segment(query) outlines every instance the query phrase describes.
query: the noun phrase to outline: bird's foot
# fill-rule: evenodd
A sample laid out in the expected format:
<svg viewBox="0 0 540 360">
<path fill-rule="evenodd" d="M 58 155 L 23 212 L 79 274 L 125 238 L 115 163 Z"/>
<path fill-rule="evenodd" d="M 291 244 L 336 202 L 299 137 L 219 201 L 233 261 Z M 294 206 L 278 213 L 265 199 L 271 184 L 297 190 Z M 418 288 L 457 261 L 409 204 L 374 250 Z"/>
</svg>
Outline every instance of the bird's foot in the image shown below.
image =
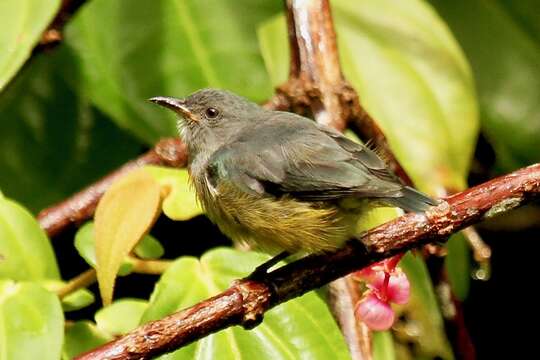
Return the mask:
<svg viewBox="0 0 540 360">
<path fill-rule="evenodd" d="M 268 270 L 281 261 L 285 259 L 290 255 L 287 251 L 283 251 L 264 263 L 256 267 L 255 270 L 245 279 L 257 281 L 261 281 L 265 276 L 268 272 Z"/>
</svg>

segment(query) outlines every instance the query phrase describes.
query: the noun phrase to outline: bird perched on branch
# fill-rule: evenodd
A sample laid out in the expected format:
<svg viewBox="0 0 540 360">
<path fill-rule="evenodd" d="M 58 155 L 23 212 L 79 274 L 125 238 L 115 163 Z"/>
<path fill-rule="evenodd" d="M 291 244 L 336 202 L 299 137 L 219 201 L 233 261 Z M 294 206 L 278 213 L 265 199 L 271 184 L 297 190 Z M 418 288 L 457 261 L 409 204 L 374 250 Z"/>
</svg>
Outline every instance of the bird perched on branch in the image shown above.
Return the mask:
<svg viewBox="0 0 540 360">
<path fill-rule="evenodd" d="M 375 152 L 312 120 L 292 113 L 267 110 L 244 98 L 227 91 L 205 88 L 185 98 L 155 97 L 150 101 L 172 110 L 180 115 L 179 128 L 181 137 L 189 149 L 189 172 L 198 197 L 209 218 L 230 238 L 256 246 L 270 252 L 284 250 L 290 253 L 328 251 L 339 247 L 347 240 L 355 236 L 357 218 L 367 202 L 378 205 L 396 206 L 409 211 L 423 211 L 436 202 L 422 193 L 402 184 Z"/>
</svg>

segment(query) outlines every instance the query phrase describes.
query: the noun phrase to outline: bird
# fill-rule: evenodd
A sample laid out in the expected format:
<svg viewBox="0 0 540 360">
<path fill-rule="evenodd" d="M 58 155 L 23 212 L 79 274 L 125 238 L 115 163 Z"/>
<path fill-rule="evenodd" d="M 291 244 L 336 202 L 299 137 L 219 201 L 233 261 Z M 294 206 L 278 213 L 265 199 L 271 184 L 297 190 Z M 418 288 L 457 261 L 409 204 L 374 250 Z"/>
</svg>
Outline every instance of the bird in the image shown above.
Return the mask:
<svg viewBox="0 0 540 360">
<path fill-rule="evenodd" d="M 287 254 L 304 253 L 318 253 L 336 250 L 348 240 L 356 237 L 357 218 L 369 206 L 393 206 L 414 212 L 422 212 L 437 204 L 436 200 L 402 183 L 377 153 L 369 147 L 351 140 L 335 130 L 294 113 L 266 109 L 247 99 L 226 90 L 207 88 L 195 92 L 184 98 L 158 96 L 148 100 L 176 113 L 179 117 L 178 126 L 180 137 L 187 146 L 189 155 L 188 168 L 191 182 L 199 201 L 207 216 L 226 235 L 233 240 L 273 254 L 280 252 L 279 260 Z"/>
</svg>

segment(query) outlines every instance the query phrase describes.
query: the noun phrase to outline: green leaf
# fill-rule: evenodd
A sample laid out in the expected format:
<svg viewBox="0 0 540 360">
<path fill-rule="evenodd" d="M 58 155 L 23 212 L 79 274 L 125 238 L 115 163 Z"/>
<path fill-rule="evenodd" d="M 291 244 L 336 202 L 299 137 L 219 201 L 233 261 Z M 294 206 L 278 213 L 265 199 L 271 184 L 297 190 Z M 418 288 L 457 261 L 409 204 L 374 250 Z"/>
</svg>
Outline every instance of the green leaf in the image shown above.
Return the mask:
<svg viewBox="0 0 540 360">
<path fill-rule="evenodd" d="M 428 270 L 424 262 L 421 258 L 408 253 L 402 259 L 399 264 L 406 274 L 410 282 L 411 297 L 405 309 L 409 320 L 413 322 L 418 334 L 413 338 L 416 345 L 415 353 L 419 356 L 426 356 L 431 358 L 438 357 L 445 359 L 453 359 L 452 350 L 445 335 L 444 324 L 434 292 Z"/>
<path fill-rule="evenodd" d="M 454 189 L 464 189 L 478 129 L 477 108 L 472 77 L 467 62 L 445 25 L 425 3 L 419 0 L 405 0 L 397 2 L 390 0 L 363 0 L 359 1 L 336 0 L 331 3 L 337 29 L 341 59 L 346 77 L 358 91 L 362 104 L 377 121 L 387 137 L 394 152 L 414 181 L 421 189 L 429 193 L 437 193 L 441 186 Z M 272 68 L 270 74 L 285 74 L 287 45 L 285 38 L 279 39 L 276 34 L 285 34 L 285 22 L 282 18 L 273 20 L 259 29 L 259 38 L 267 66 Z"/>
<path fill-rule="evenodd" d="M 140 146 L 94 109 L 80 93 L 79 88 L 81 81 L 72 57 L 62 46 L 53 52 L 41 55 L 30 61 L 4 92 L 0 96 L 0 176 L 0 187 L 6 196 L 16 199 L 35 212 L 62 199 L 79 190 L 139 153 Z"/>
<path fill-rule="evenodd" d="M 0 282 L 0 358 L 4 359 L 31 360 L 35 359 L 56 360 L 60 358 L 63 339 L 63 333 L 64 321 L 61 306 L 57 296 L 51 293 L 34 283 L 17 283 L 5 280 Z"/>
<path fill-rule="evenodd" d="M 163 256 L 165 251 L 163 247 L 159 241 L 151 235 L 147 234 L 141 240 L 134 249 L 134 253 L 141 259 L 157 259 Z"/>
<path fill-rule="evenodd" d="M 51 245 L 46 235 L 32 215 L 23 207 L 15 202 L 6 198 L 0 193 L 0 278 L 8 278 L 16 280 L 32 280 L 59 279 L 59 272 L 54 253 Z"/>
<path fill-rule="evenodd" d="M 187 169 L 175 169 L 156 166 L 147 166 L 143 168 L 148 171 L 158 181 L 162 187 L 169 189 L 169 193 L 165 198 L 162 204 L 162 210 L 168 217 L 174 220 L 187 220 L 203 213 L 203 212 L 198 202 L 194 191 L 189 182 L 189 175 Z"/>
<path fill-rule="evenodd" d="M 108 305 L 112 302 L 113 290 L 116 276 L 124 260 L 136 245 L 150 229 L 160 212 L 161 196 L 161 187 L 148 172 L 143 169 L 138 169 L 128 174 L 117 181 L 108 189 L 98 203 L 94 218 L 94 230 L 96 253 L 96 269 L 99 288 L 104 305 Z"/>
<path fill-rule="evenodd" d="M 43 32 L 51 21 L 59 8 L 60 0 L 2 0 L 0 3 L 0 49 L 2 49 L 0 57 L 0 92 L 19 69 L 30 55 L 33 48 L 39 41 Z"/>
<path fill-rule="evenodd" d="M 96 268 L 96 256 L 94 232 L 94 222 L 87 222 L 81 227 L 80 227 L 75 236 L 75 247 L 81 256 L 92 268 Z M 130 274 L 133 267 L 133 265 L 130 261 L 125 260 L 121 265 L 118 271 L 118 275 L 123 276 Z"/>
<path fill-rule="evenodd" d="M 265 314 L 263 323 L 249 331 L 236 327 L 229 328 L 205 338 L 173 353 L 162 357 L 168 359 L 189 359 L 198 357 L 226 359 L 238 358 L 277 359 L 350 359 L 348 351 L 343 338 L 325 303 L 313 291 L 301 297 L 282 304 Z M 224 248 L 209 251 L 203 255 L 200 261 L 191 257 L 180 258 L 163 274 L 152 295 L 150 304 L 142 319 L 142 323 L 161 318 L 173 312 L 195 304 L 227 288 L 233 280 L 246 276 L 258 265 L 267 260 L 268 256 L 252 252 L 247 253 Z"/>
<path fill-rule="evenodd" d="M 95 315 L 95 319 L 98 329 L 105 333 L 115 336 L 122 335 L 132 330 L 138 326 L 141 318 L 148 305 L 147 301 L 136 299 L 122 299 L 114 301 L 111 305 L 99 310 Z"/>
<path fill-rule="evenodd" d="M 372 332 L 373 341 L 372 339 L 373 357 L 374 360 L 396 360 L 396 355 L 394 345 L 394 341 L 391 332 L 387 331 L 381 332 Z"/>
<path fill-rule="evenodd" d="M 95 348 L 113 339 L 112 338 L 103 333 L 90 321 L 80 321 L 66 325 L 65 338 L 62 353 L 62 360 L 70 360 L 78 355 Z"/>
<path fill-rule="evenodd" d="M 464 50 L 471 63 L 477 82 L 483 130 L 496 151 L 499 169 L 505 172 L 540 160 L 540 147 L 537 142 L 540 136 L 540 5 L 538 1 L 465 0 L 449 1 L 433 0 L 431 2 L 448 23 Z"/>
<path fill-rule="evenodd" d="M 449 281 L 453 293 L 458 299 L 462 301 L 466 299 L 469 291 L 471 279 L 471 268 L 470 249 L 466 239 L 461 232 L 450 237 L 447 246 L 448 253 L 445 259 L 445 266 Z"/>
<path fill-rule="evenodd" d="M 86 289 L 79 289 L 65 296 L 62 300 L 62 307 L 65 312 L 73 311 L 81 309 L 91 304 L 95 301 L 95 297 L 93 293 Z"/>
<path fill-rule="evenodd" d="M 80 57 L 85 75 L 85 85 L 94 103 L 120 126 L 127 129 L 149 144 L 153 144 L 162 136 L 172 136 L 176 133 L 174 116 L 143 100 L 158 95 L 184 96 L 198 89 L 209 86 L 229 89 L 247 96 L 256 101 L 261 101 L 270 96 L 272 91 L 257 45 L 255 30 L 258 22 L 282 9 L 278 1 L 226 0 L 199 1 L 195 0 L 123 0 L 119 1 L 95 0 L 81 9 L 65 30 L 65 41 Z"/>
</svg>

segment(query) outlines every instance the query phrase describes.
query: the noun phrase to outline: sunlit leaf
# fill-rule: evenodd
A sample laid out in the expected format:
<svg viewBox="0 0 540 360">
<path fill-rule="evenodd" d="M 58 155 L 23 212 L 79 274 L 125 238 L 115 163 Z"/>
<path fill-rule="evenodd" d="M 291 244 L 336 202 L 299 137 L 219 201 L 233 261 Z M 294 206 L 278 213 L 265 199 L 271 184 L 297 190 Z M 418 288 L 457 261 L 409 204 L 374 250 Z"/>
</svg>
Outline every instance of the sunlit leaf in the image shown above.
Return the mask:
<svg viewBox="0 0 540 360">
<path fill-rule="evenodd" d="M 58 9 L 61 1 L 59 0 L 1 0 L 0 5 L 0 92 L 30 55 L 33 48 L 38 42 L 44 30 L 52 20 Z"/>
<path fill-rule="evenodd" d="M 432 194 L 437 193 L 441 186 L 456 189 L 464 188 L 478 130 L 477 108 L 473 81 L 469 67 L 457 44 L 444 24 L 426 4 L 419 0 L 406 0 L 397 2 L 389 0 L 364 0 L 358 1 L 336 0 L 331 3 L 337 29 L 340 53 L 345 75 L 358 92 L 363 105 L 379 124 L 387 137 L 394 152 L 416 184 L 423 190 Z M 287 44 L 285 38 L 278 39 L 277 34 L 285 34 L 285 21 L 283 17 L 271 20 L 259 29 L 259 38 L 267 66 L 272 74 L 286 74 Z M 286 79 L 276 79 L 280 82 Z"/>
<path fill-rule="evenodd" d="M 102 332 L 90 321 L 80 321 L 66 325 L 64 344 L 62 352 L 62 360 L 71 360 L 76 356 L 99 346 L 111 340 L 112 338 Z"/>
<path fill-rule="evenodd" d="M 64 320 L 61 306 L 57 296 L 34 283 L 17 283 L 7 280 L 0 280 L 0 358 L 7 360 L 15 359 L 20 360 L 48 359 L 55 360 L 60 358 L 63 339 Z"/>
<path fill-rule="evenodd" d="M 36 56 L 26 65 L 0 96 L 0 187 L 6 196 L 16 199 L 34 212 L 61 200 L 96 180 L 129 159 L 140 153 L 140 146 L 129 136 L 121 131 L 94 108 L 79 90 L 81 81 L 74 58 L 61 46 L 52 52 Z M 0 59 L 4 50 L 0 45 Z"/>
<path fill-rule="evenodd" d="M 62 300 L 62 307 L 65 312 L 73 311 L 81 309 L 88 306 L 94 302 L 95 300 L 94 294 L 90 291 L 86 289 L 77 289 L 77 290 L 65 296 Z"/>
<path fill-rule="evenodd" d="M 150 172 L 155 179 L 160 183 L 162 187 L 166 187 L 169 191 L 163 202 L 162 207 L 163 212 L 170 218 L 174 220 L 187 220 L 203 213 L 201 208 L 197 201 L 194 190 L 189 183 L 189 175 L 187 169 L 176 169 L 154 166 L 148 166 L 144 168 Z"/>
<path fill-rule="evenodd" d="M 497 155 L 496 159 L 500 170 L 507 171 L 540 161 L 540 100 L 540 5 L 539 1 L 473 0 L 462 0 L 452 1 L 430 0 L 448 23 L 463 48 L 472 66 L 477 83 L 483 129 L 487 138 L 493 146 Z"/>
<path fill-rule="evenodd" d="M 153 144 L 162 136 L 176 135 L 175 116 L 162 111 L 144 100 L 156 95 L 183 96 L 201 88 L 210 86 L 230 89 L 260 102 L 270 96 L 272 89 L 259 52 L 255 30 L 257 24 L 268 16 L 282 9 L 279 1 L 245 0 L 153 0 L 122 0 L 118 1 L 94 0 L 82 9 L 66 28 L 66 43 L 80 56 L 85 74 L 85 85 L 95 104 L 122 127 L 128 129 L 149 144 Z"/>
<path fill-rule="evenodd" d="M 325 303 L 315 293 L 311 292 L 299 298 L 285 303 L 266 313 L 263 323 L 249 331 L 236 327 L 226 329 L 161 358 L 166 359 L 190 359 L 194 358 L 235 359 L 241 358 L 250 359 L 350 359 L 348 351 L 343 338 Z M 190 257 L 184 257 L 175 262 L 164 274 L 156 286 L 148 308 L 143 317 L 142 322 L 161 318 L 175 311 L 197 303 L 227 288 L 233 279 L 241 278 L 247 275 L 258 265 L 269 258 L 264 255 L 221 248 L 207 253 L 200 260 Z"/>
<path fill-rule="evenodd" d="M 13 201 L 6 198 L 0 192 L 0 278 L 8 278 L 16 280 L 34 280 L 55 279 L 59 279 L 59 273 L 54 253 L 48 238 L 35 219 L 25 208 Z"/>
<path fill-rule="evenodd" d="M 159 185 L 149 173 L 143 170 L 136 170 L 121 179 L 110 187 L 100 201 L 96 210 L 94 227 L 96 248 L 97 274 L 101 296 L 105 305 L 110 304 L 112 298 L 114 283 L 117 273 L 124 259 L 150 228 L 159 214 L 160 206 L 160 195 L 161 189 Z"/>
<path fill-rule="evenodd" d="M 121 299 L 115 301 L 110 305 L 99 310 L 95 315 L 95 319 L 98 329 L 108 334 L 115 336 L 124 334 L 132 330 L 137 327 L 144 312 L 148 305 L 147 301 L 136 299 Z"/>
</svg>

